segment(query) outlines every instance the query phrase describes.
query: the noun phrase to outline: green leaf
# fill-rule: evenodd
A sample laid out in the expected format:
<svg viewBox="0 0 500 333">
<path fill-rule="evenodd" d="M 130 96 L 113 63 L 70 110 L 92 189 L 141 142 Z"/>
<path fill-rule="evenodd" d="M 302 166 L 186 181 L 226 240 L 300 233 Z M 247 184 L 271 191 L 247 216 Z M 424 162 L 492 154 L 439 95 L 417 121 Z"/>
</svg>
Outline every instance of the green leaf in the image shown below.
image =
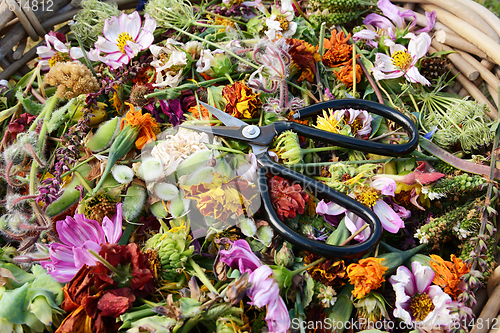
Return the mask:
<svg viewBox="0 0 500 333">
<path fill-rule="evenodd" d="M 251 19 L 247 22 L 247 31 L 252 34 L 259 34 L 260 31 L 264 28 L 261 17 L 258 16 Z"/>
<path fill-rule="evenodd" d="M 33 300 L 39 297 L 43 297 L 45 298 L 48 305 L 58 311 L 62 311 L 59 307 L 54 298 L 54 294 L 53 293 L 49 291 L 39 287 L 37 288 L 30 287 L 27 293 L 25 305 L 26 308 L 29 308 L 30 304 L 34 301 Z M 61 294 L 62 292 L 62 287 L 61 289 Z"/>
<path fill-rule="evenodd" d="M 314 285 L 315 287 L 314 280 L 308 275 L 310 274 L 306 273 L 302 276 L 304 277 L 306 281 L 306 285 L 303 291 L 303 298 L 302 303 L 303 307 L 307 307 L 311 302 L 313 298 L 314 294 Z"/>
<path fill-rule="evenodd" d="M 42 332 L 46 329 L 44 325 L 35 315 L 30 312 L 25 312 L 25 320 L 24 324 L 28 326 L 31 330 L 31 332 Z"/>
<path fill-rule="evenodd" d="M 39 265 L 34 265 L 32 268 L 32 272 L 36 278 L 32 283 L 30 287 L 31 289 L 36 288 L 40 288 L 49 292 L 52 293 L 54 300 L 56 304 L 56 307 L 62 303 L 64 296 L 63 289 L 63 284 L 62 284 L 55 280 L 52 276 L 48 274 L 46 270 Z"/>
<path fill-rule="evenodd" d="M 200 310 L 201 303 L 191 298 L 182 298 L 179 300 L 182 312 L 181 316 L 184 318 L 190 318 L 195 316 L 201 313 L 201 308 Z"/>
<path fill-rule="evenodd" d="M 343 287 L 337 296 L 337 300 L 333 307 L 331 307 L 327 313 L 327 317 L 331 322 L 340 323 L 345 323 L 350 319 L 353 308 L 353 304 L 351 300 L 353 286 L 349 284 Z M 336 330 L 336 333 L 341 333 L 345 330 L 344 324 L 340 329 Z"/>
<path fill-rule="evenodd" d="M 384 118 L 382 116 L 378 115 L 373 115 L 374 118 L 371 123 L 372 131 L 372 135 L 371 133 L 370 138 L 377 136 L 378 136 L 383 133 L 378 134 L 381 132 L 385 130 L 385 129 L 389 130 L 388 129 L 384 121 L 383 122 Z"/>
<path fill-rule="evenodd" d="M 37 319 L 45 325 L 49 326 L 52 325 L 52 308 L 47 301 L 47 299 L 43 296 L 37 296 L 32 302 L 29 307 L 29 310 L 35 315 Z"/>
<path fill-rule="evenodd" d="M 11 282 L 12 286 L 16 288 L 17 288 L 23 285 L 27 282 L 31 282 L 35 279 L 34 275 L 26 272 L 17 266 L 11 263 L 2 263 L 4 264 L 0 264 L 0 267 L 9 270 L 13 275 L 17 281 L 18 282 L 12 281 Z"/>
<path fill-rule="evenodd" d="M 370 86 L 372 85 L 368 86 L 365 90 L 363 97 L 363 99 L 367 99 L 367 97 L 375 92 L 372 86 Z"/>
<path fill-rule="evenodd" d="M 334 232 L 332 232 L 328 238 L 325 243 L 329 245 L 333 245 L 338 246 L 343 242 L 350 236 L 350 232 L 349 231 L 345 225 L 345 217 L 344 217 L 339 224 L 337 228 Z"/>
<path fill-rule="evenodd" d="M 440 57 L 453 53 L 458 53 L 455 51 L 449 51 L 441 50 L 443 51 L 439 51 L 431 54 L 430 57 Z"/>
<path fill-rule="evenodd" d="M 404 161 L 397 162 L 397 170 L 398 174 L 402 174 L 404 172 L 411 172 L 414 170 L 416 163 L 416 159 L 417 158 L 413 157 L 409 159 Z"/>
<path fill-rule="evenodd" d="M 21 90 L 25 88 L 33 75 L 36 68 L 34 68 L 34 69 L 21 78 L 21 80 L 19 80 L 15 87 L 15 90 Z"/>
<path fill-rule="evenodd" d="M 5 290 L 0 300 L 0 317 L 5 319 L 15 324 L 23 324 L 25 321 L 24 306 L 28 290 L 28 283 L 25 283 L 22 287 L 11 290 Z"/>
</svg>

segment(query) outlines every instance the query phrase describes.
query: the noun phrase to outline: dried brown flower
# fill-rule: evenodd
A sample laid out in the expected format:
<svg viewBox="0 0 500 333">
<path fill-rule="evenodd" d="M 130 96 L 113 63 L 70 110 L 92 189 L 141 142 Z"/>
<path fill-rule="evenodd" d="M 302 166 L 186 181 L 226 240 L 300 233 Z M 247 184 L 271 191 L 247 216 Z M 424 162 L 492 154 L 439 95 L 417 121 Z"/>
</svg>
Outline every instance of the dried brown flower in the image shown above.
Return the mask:
<svg viewBox="0 0 500 333">
<path fill-rule="evenodd" d="M 320 61 L 321 57 L 319 53 L 317 53 L 316 48 L 310 44 L 302 40 L 296 39 L 287 39 L 287 44 L 290 45 L 289 53 L 292 59 L 292 69 L 300 72 L 300 76 L 297 81 L 300 82 L 306 80 L 310 82 L 314 82 L 314 76 L 316 72 L 316 62 Z"/>
<path fill-rule="evenodd" d="M 338 79 L 343 83 L 349 88 L 353 86 L 353 68 L 352 61 L 351 61 L 339 71 L 335 73 Z M 361 68 L 360 65 L 356 64 L 356 81 L 358 84 L 361 80 L 363 73 Z"/>
<path fill-rule="evenodd" d="M 338 33 L 334 28 L 330 40 L 324 39 L 324 47 L 326 51 L 324 55 L 322 61 L 325 66 L 330 67 L 336 67 L 344 65 L 352 58 L 352 45 L 347 44 L 347 42 L 351 36 L 350 32 L 346 37 L 343 31 Z"/>
<path fill-rule="evenodd" d="M 314 280 L 318 281 L 327 286 L 331 286 L 335 289 L 342 287 L 345 283 L 345 278 L 347 277 L 346 268 L 345 264 L 343 260 L 337 261 L 334 259 L 329 259 L 317 265 L 312 267 L 307 270 L 308 272 Z M 307 265 L 315 261 L 321 257 L 313 254 L 308 254 L 304 259 L 305 264 Z"/>
<path fill-rule="evenodd" d="M 45 76 L 45 81 L 50 85 L 57 86 L 57 96 L 61 98 L 71 99 L 80 95 L 95 92 L 99 89 L 99 85 L 96 79 L 88 68 L 79 62 L 60 62 L 53 66 Z"/>
</svg>

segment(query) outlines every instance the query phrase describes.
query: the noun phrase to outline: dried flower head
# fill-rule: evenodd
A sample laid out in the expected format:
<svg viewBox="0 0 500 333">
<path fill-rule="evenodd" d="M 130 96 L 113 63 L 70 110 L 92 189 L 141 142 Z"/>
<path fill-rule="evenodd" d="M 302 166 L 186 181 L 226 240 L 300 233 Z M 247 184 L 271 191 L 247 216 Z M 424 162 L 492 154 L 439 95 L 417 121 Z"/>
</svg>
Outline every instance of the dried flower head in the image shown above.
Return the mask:
<svg viewBox="0 0 500 333">
<path fill-rule="evenodd" d="M 460 289 L 461 277 L 469 272 L 469 267 L 459 258 L 457 258 L 453 253 L 450 257 L 451 261 L 446 261 L 439 256 L 431 254 L 432 261 L 430 263 L 432 268 L 436 274 L 433 280 L 433 283 L 441 287 L 446 294 L 450 295 L 455 300 L 464 291 Z"/>
<path fill-rule="evenodd" d="M 142 114 L 142 110 L 140 109 L 136 111 L 133 105 L 129 104 L 130 108 L 125 117 L 121 121 L 121 130 L 123 130 L 126 125 L 136 128 L 138 130 L 138 134 L 136 139 L 135 144 L 138 149 L 142 149 L 146 143 L 156 140 L 156 135 L 160 131 L 156 122 L 149 113 Z"/>
<path fill-rule="evenodd" d="M 324 47 L 326 51 L 323 56 L 323 64 L 328 67 L 336 67 L 344 65 L 351 59 L 352 55 L 352 45 L 346 44 L 351 36 L 350 32 L 346 37 L 343 31 L 340 31 L 338 34 L 336 29 L 334 29 L 331 36 L 330 40 L 324 39 Z"/>
<path fill-rule="evenodd" d="M 298 214 L 304 214 L 305 209 L 305 205 L 309 199 L 309 195 L 303 190 L 301 184 L 293 184 L 289 181 L 279 176 L 274 176 L 273 178 L 269 179 L 270 195 L 278 216 L 282 220 L 285 218 L 294 218 Z"/>
<path fill-rule="evenodd" d="M 360 300 L 371 291 L 378 289 L 385 280 L 383 276 L 385 272 L 388 268 L 382 265 L 381 262 L 386 259 L 380 258 L 365 258 L 367 259 L 362 259 L 357 263 L 350 264 L 347 268 L 347 273 L 349 278 L 349 282 L 354 285 L 355 289 L 351 293 Z"/>
<path fill-rule="evenodd" d="M 302 40 L 296 39 L 287 39 L 287 44 L 290 45 L 289 53 L 292 59 L 291 68 L 293 72 L 300 72 L 300 75 L 297 81 L 301 83 L 304 79 L 312 83 L 314 80 L 314 76 L 316 72 L 316 62 L 320 61 L 321 57 L 319 53 L 317 53 L 316 48 L 310 44 Z"/>
<path fill-rule="evenodd" d="M 312 267 L 307 270 L 311 277 L 315 280 L 320 282 L 324 285 L 333 287 L 335 289 L 342 287 L 345 283 L 344 279 L 346 278 L 346 269 L 345 264 L 343 260 L 337 261 L 334 259 L 329 259 L 317 265 Z M 304 259 L 304 262 L 307 266 L 316 260 L 319 259 L 319 256 L 312 254 L 308 254 Z"/>
<path fill-rule="evenodd" d="M 354 78 L 354 74 L 352 62 L 348 62 L 346 66 L 343 67 L 340 71 L 336 72 L 334 72 L 338 79 L 348 87 L 350 88 L 353 86 Z M 360 83 L 363 73 L 361 68 L 360 65 L 356 64 L 356 83 Z"/>
<path fill-rule="evenodd" d="M 224 111 L 234 117 L 249 119 L 253 118 L 256 114 L 262 103 L 260 99 L 260 93 L 253 93 L 252 89 L 245 85 L 244 81 L 238 81 L 233 84 L 224 87 L 222 91 L 222 96 L 226 99 L 227 103 Z"/>
<path fill-rule="evenodd" d="M 83 94 L 87 94 L 95 92 L 99 89 L 99 85 L 96 79 L 88 68 L 79 62 L 62 62 L 55 64 L 45 76 L 45 81 L 52 86 L 57 86 L 57 97 L 69 99 L 76 97 Z"/>
</svg>

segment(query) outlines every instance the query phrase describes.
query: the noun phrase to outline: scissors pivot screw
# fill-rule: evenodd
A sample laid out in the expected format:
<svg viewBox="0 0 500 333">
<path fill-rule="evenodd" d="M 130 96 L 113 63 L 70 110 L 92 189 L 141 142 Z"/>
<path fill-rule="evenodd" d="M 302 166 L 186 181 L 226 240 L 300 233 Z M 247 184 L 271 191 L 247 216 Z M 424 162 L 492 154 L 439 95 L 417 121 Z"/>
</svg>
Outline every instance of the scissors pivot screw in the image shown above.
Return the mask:
<svg viewBox="0 0 500 333">
<path fill-rule="evenodd" d="M 244 137 L 250 139 L 258 137 L 260 134 L 260 129 L 258 126 L 252 125 L 250 125 L 243 128 L 242 133 Z"/>
</svg>

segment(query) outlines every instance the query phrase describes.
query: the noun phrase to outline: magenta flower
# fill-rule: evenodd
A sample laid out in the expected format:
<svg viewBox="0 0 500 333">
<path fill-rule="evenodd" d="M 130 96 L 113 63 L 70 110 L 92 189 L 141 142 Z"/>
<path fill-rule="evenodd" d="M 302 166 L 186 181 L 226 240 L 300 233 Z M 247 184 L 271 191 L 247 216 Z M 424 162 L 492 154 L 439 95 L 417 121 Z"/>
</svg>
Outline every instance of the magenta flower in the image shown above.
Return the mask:
<svg viewBox="0 0 500 333">
<path fill-rule="evenodd" d="M 399 229 L 404 228 L 404 222 L 401 218 L 400 214 L 396 213 L 392 207 L 384 201 L 384 197 L 380 197 L 374 204 L 372 208 L 382 224 L 383 229 L 391 233 L 395 233 L 399 231 Z M 364 220 L 339 205 L 332 202 L 326 203 L 322 200 L 317 204 L 316 213 L 323 215 L 337 216 L 345 213 L 345 224 L 348 230 L 353 234 L 367 223 Z M 395 181 L 387 177 L 385 178 L 379 178 L 371 183 L 370 186 L 384 196 L 394 196 L 396 185 Z M 370 228 L 367 228 L 360 233 L 354 239 L 360 242 L 366 241 L 370 234 Z M 408 216 L 409 211 L 405 211 L 401 216 Z M 400 210 L 400 205 L 396 208 Z"/>
<path fill-rule="evenodd" d="M 283 333 L 287 332 L 291 324 L 287 309 L 283 300 L 279 294 L 279 286 L 276 280 L 272 277 L 273 271 L 269 266 L 263 265 L 259 259 L 252 251 L 248 243 L 244 240 L 238 240 L 232 244 L 231 250 L 219 250 L 219 259 L 231 267 L 237 269 L 242 273 L 249 272 L 249 282 L 253 284 L 247 291 L 247 295 L 251 300 L 250 304 L 259 307 L 267 306 L 267 311 L 265 319 L 268 325 L 269 332 L 276 333 Z"/>
<path fill-rule="evenodd" d="M 153 33 L 156 27 L 156 21 L 147 14 L 145 14 L 145 21 L 143 25 L 139 12 L 135 11 L 129 15 L 123 13 L 119 17 L 113 17 L 106 19 L 103 30 L 104 37 L 100 36 L 95 44 L 95 49 L 89 53 L 89 59 L 93 61 L 100 61 L 110 66 L 115 69 L 129 63 L 139 52 L 148 48 L 153 43 L 154 39 Z M 100 54 L 101 52 L 107 54 L 103 58 Z"/>
<path fill-rule="evenodd" d="M 41 46 L 37 47 L 36 52 L 40 58 L 39 62 L 42 70 L 48 70 L 58 62 L 63 62 L 76 60 L 83 57 L 83 53 L 80 47 L 70 47 L 70 43 L 66 43 L 60 40 L 57 34 L 52 31 L 45 35 L 46 46 Z"/>
<path fill-rule="evenodd" d="M 419 262 L 416 261 L 412 263 L 412 272 L 404 266 L 399 267 L 396 274 L 389 278 L 389 282 L 391 283 L 396 294 L 396 307 L 394 310 L 394 316 L 403 320 L 406 324 L 411 325 L 419 324 L 414 326 L 424 330 L 441 329 L 445 328 L 451 324 L 454 319 L 458 319 L 458 314 L 451 314 L 448 306 L 452 301 L 451 297 L 442 290 L 439 286 L 431 285 L 435 275 L 434 271 L 429 266 L 424 266 Z"/>
<path fill-rule="evenodd" d="M 428 167 L 426 163 L 419 161 L 419 165 L 414 172 L 404 175 L 390 175 L 392 174 L 377 175 L 373 177 L 374 179 L 385 178 L 390 178 L 397 182 L 402 183 L 409 185 L 416 185 L 414 184 L 426 185 L 436 181 L 445 176 L 445 174 L 436 171 Z"/>
<path fill-rule="evenodd" d="M 101 249 L 101 244 L 108 243 L 112 244 L 117 243 L 121 236 L 122 232 L 122 208 L 121 203 L 117 205 L 117 214 L 111 219 L 105 216 L 101 225 L 96 221 L 88 219 L 82 214 L 77 214 L 73 217 L 69 216 L 65 219 L 56 223 L 56 229 L 62 243 L 53 243 L 49 245 L 50 261 L 41 262 L 42 267 L 46 269 L 48 273 L 58 281 L 64 283 L 70 281 L 83 265 L 87 265 L 92 266 L 96 264 L 96 259 L 87 251 L 90 250 L 99 253 Z"/>
</svg>

